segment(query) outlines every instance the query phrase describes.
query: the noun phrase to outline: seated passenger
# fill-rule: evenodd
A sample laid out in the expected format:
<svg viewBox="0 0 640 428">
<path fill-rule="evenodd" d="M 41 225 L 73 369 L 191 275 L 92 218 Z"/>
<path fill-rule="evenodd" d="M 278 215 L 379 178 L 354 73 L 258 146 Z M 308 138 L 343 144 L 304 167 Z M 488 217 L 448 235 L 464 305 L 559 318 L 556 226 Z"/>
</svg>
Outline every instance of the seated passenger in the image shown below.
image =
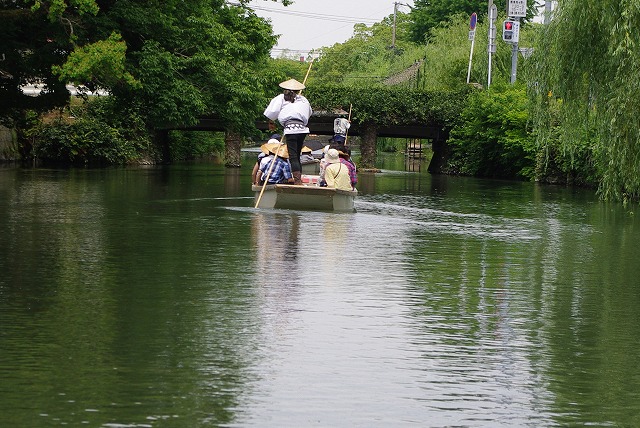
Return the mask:
<svg viewBox="0 0 640 428">
<path fill-rule="evenodd" d="M 258 174 L 260 177 L 259 184 L 264 184 L 265 180 L 267 180 L 267 184 L 293 184 L 294 182 L 290 164 L 288 160 L 287 146 L 278 142 L 274 145 L 269 143 L 265 144 L 265 150 L 268 150 L 268 155 L 261 161 Z"/>
<path fill-rule="evenodd" d="M 349 191 L 353 190 L 351 183 L 351 179 L 348 167 L 342 163 L 339 156 L 339 152 L 335 149 L 329 149 L 325 156 L 327 164 L 324 173 L 324 178 L 326 183 L 326 187 Z"/>
<path fill-rule="evenodd" d="M 257 160 L 253 168 L 251 176 L 252 178 L 252 184 L 257 185 L 259 182 L 260 175 L 257 173 L 260 169 L 261 164 L 264 160 L 269 154 L 269 150 L 268 147 L 274 147 L 280 143 L 281 136 L 278 134 L 273 134 L 267 143 L 260 145 L 261 152 L 257 155 Z"/>
<path fill-rule="evenodd" d="M 351 150 L 345 146 L 342 150 L 337 153 L 339 153 L 340 161 L 348 168 L 351 182 L 352 188 L 355 188 L 357 184 L 357 172 L 355 163 L 351 160 Z"/>
<path fill-rule="evenodd" d="M 312 151 L 309 147 L 305 146 L 302 149 L 300 159 L 301 163 L 304 164 L 314 163 L 318 161 L 313 157 L 311 153 Z"/>
</svg>

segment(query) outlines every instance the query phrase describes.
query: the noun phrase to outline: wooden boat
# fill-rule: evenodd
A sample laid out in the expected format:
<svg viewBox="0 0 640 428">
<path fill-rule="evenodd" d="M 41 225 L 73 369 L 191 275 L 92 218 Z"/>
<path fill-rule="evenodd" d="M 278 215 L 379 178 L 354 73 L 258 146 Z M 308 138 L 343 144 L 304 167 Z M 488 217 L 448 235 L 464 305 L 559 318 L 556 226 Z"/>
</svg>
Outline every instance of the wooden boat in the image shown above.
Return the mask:
<svg viewBox="0 0 640 428">
<path fill-rule="evenodd" d="M 252 190 L 255 194 L 255 201 L 259 201 L 258 208 L 270 208 L 291 209 L 314 210 L 345 212 L 355 212 L 354 201 L 357 194 L 357 190 L 347 191 L 324 187 L 317 186 L 317 176 L 303 176 L 303 185 L 276 184 L 266 186 L 260 199 L 260 195 L 263 186 L 256 185 L 252 185 Z"/>
<path fill-rule="evenodd" d="M 301 163 L 302 169 L 302 174 L 317 175 L 319 174 L 320 170 L 320 165 L 319 167 L 320 161 L 318 160 L 314 160 L 316 161 L 307 162 L 303 162 Z"/>
</svg>

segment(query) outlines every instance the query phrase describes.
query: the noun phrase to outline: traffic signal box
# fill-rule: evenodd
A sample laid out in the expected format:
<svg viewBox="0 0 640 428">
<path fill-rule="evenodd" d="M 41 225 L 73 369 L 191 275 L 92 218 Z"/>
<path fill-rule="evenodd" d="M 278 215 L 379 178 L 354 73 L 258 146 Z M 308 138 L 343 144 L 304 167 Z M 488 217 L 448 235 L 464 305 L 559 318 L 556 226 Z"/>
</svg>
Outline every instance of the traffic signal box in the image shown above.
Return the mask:
<svg viewBox="0 0 640 428">
<path fill-rule="evenodd" d="M 503 28 L 502 37 L 504 42 L 511 43 L 518 43 L 519 39 L 519 22 L 512 20 L 505 20 L 503 23 Z"/>
</svg>

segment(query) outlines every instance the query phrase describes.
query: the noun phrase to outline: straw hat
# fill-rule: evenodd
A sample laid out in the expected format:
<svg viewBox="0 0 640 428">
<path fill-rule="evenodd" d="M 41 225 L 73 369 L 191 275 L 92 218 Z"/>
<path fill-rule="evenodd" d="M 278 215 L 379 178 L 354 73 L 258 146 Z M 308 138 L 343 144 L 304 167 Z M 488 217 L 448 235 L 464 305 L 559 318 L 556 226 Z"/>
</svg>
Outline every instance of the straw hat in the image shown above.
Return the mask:
<svg viewBox="0 0 640 428">
<path fill-rule="evenodd" d="M 271 138 L 267 143 L 263 144 L 260 148 L 263 153 L 267 154 L 271 153 L 276 154 L 281 158 L 288 159 L 289 157 L 286 145 L 282 144 L 277 140 Z"/>
<path fill-rule="evenodd" d="M 279 85 L 281 88 L 295 91 L 299 91 L 300 90 L 305 89 L 305 85 L 298 81 L 294 79 L 290 79 L 288 80 L 280 83 Z"/>
<path fill-rule="evenodd" d="M 337 163 L 340 162 L 339 153 L 336 149 L 329 149 L 326 154 L 325 158 L 329 164 Z"/>
</svg>

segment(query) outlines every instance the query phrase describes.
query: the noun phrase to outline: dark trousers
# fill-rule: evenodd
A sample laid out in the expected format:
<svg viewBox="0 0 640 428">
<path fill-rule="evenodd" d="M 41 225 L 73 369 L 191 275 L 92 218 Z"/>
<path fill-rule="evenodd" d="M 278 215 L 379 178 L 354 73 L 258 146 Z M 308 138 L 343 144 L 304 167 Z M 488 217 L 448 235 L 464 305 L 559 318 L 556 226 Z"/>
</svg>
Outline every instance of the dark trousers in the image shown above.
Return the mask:
<svg viewBox="0 0 640 428">
<path fill-rule="evenodd" d="M 302 166 L 301 167 L 300 157 L 301 151 L 303 147 L 305 138 L 307 134 L 288 134 L 284 137 L 286 137 L 287 148 L 292 172 L 301 172 Z"/>
</svg>

